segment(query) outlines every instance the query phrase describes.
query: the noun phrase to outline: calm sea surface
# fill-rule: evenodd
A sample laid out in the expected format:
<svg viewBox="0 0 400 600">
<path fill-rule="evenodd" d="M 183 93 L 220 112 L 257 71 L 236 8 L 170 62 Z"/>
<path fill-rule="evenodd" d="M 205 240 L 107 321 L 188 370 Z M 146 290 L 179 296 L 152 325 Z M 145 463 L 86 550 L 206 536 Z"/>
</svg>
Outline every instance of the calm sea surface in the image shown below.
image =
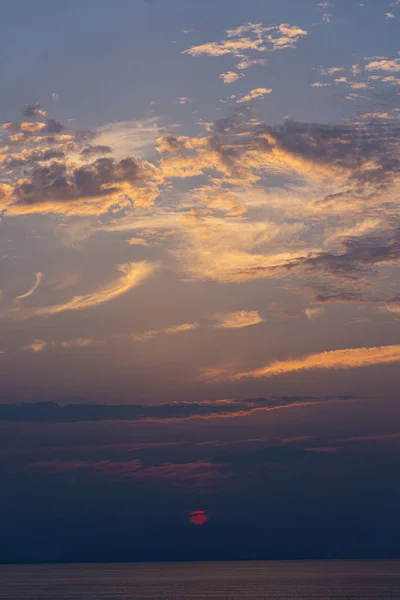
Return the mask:
<svg viewBox="0 0 400 600">
<path fill-rule="evenodd" d="M 250 562 L 228 563 L 148 564 L 25 566 L 0 566 L 0 600 L 11 599 L 48 600 L 95 600 L 100 599 L 133 600 L 190 600 L 194 599 L 255 600 L 263 599 L 274 600 L 400 600 L 400 561 L 347 561 L 311 562 Z"/>
</svg>

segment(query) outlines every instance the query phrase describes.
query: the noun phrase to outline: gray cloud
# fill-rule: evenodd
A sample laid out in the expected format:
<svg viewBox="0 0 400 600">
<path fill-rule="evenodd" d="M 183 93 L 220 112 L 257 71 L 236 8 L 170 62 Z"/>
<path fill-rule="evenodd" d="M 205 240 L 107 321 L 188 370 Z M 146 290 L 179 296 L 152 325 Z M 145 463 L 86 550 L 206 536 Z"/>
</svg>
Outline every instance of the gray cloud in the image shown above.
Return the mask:
<svg viewBox="0 0 400 600">
<path fill-rule="evenodd" d="M 44 116 L 46 115 L 46 110 L 38 103 L 34 105 L 30 104 L 26 105 L 24 109 L 23 114 L 25 117 Z"/>
<path fill-rule="evenodd" d="M 96 145 L 94 146 L 90 145 L 86 147 L 81 151 L 81 155 L 85 157 L 89 157 L 97 155 L 102 155 L 113 152 L 110 146 L 102 145 Z"/>
<path fill-rule="evenodd" d="M 62 406 L 54 402 L 44 402 L 21 404 L 0 404 L 0 421 L 66 422 L 128 421 L 164 421 L 194 418 L 205 418 L 243 416 L 259 410 L 273 410 L 278 408 L 299 406 L 326 402 L 351 400 L 352 396 L 328 397 L 294 396 L 287 397 L 272 397 L 252 399 L 237 401 L 231 400 L 197 403 L 178 403 L 158 405 L 108 405 L 86 404 L 70 404 Z"/>
</svg>

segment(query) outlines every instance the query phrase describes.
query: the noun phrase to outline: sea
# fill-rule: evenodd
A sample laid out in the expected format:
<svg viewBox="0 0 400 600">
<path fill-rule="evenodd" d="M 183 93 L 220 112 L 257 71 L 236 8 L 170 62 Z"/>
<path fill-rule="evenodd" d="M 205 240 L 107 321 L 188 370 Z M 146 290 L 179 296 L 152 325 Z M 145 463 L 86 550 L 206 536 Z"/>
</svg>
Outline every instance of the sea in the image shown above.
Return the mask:
<svg viewBox="0 0 400 600">
<path fill-rule="evenodd" d="M 0 600 L 103 600 L 329 600 L 400 600 L 400 561 L 320 561 L 278 562 L 260 562 L 125 564 L 87 564 L 12 566 L 0 565 Z"/>
</svg>

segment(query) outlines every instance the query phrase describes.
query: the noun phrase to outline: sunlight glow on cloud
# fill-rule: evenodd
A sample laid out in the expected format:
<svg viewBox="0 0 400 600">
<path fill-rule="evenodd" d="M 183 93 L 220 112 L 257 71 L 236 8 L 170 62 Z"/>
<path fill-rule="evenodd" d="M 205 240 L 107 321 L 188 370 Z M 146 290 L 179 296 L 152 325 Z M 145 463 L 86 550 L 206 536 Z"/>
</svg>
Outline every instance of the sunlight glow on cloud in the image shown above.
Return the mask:
<svg viewBox="0 0 400 600">
<path fill-rule="evenodd" d="M 86 309 L 106 303 L 128 292 L 145 281 L 155 272 L 156 266 L 153 264 L 145 262 L 131 263 L 118 265 L 118 269 L 122 274 L 119 278 L 90 293 L 73 297 L 71 300 L 64 303 L 28 309 L 13 309 L 2 315 L 6 317 L 18 319 L 26 319 L 32 317 L 48 316 L 68 311 L 73 311 Z"/>
<path fill-rule="evenodd" d="M 299 40 L 309 33 L 297 26 L 293 26 L 286 23 L 281 24 L 277 26 L 265 26 L 261 23 L 249 23 L 226 32 L 227 35 L 225 39 L 219 42 L 211 42 L 191 47 L 182 53 L 194 56 L 199 56 L 203 55 L 214 56 L 232 55 L 238 57 L 241 61 L 247 58 L 245 52 L 268 52 L 289 48 L 294 48 Z"/>
<path fill-rule="evenodd" d="M 221 329 L 239 329 L 244 328 L 264 322 L 264 319 L 260 315 L 258 311 L 250 311 L 243 310 L 239 311 L 226 313 L 215 314 L 213 318 L 217 323 L 214 327 Z"/>
<path fill-rule="evenodd" d="M 236 374 L 227 377 L 235 380 L 239 380 L 245 378 L 266 378 L 294 372 L 306 371 L 316 369 L 347 369 L 397 363 L 400 362 L 400 345 L 378 347 L 347 349 L 330 351 L 314 354 L 301 358 L 275 362 L 256 370 Z"/>
<path fill-rule="evenodd" d="M 232 71 L 229 71 L 225 73 L 221 73 L 219 77 L 225 84 L 230 84 L 235 82 L 240 78 L 239 74 Z"/>
<path fill-rule="evenodd" d="M 27 292 L 21 295 L 16 297 L 16 300 L 20 300 L 24 299 L 33 295 L 38 288 L 40 284 L 43 277 L 43 273 L 39 272 L 35 274 L 35 282 Z"/>
<path fill-rule="evenodd" d="M 161 335 L 170 335 L 184 332 L 193 330 L 199 327 L 196 323 L 185 323 L 179 325 L 163 328 L 156 330 L 150 330 L 139 333 L 133 333 L 131 336 L 132 340 L 136 341 L 143 342 L 150 340 L 156 336 Z"/>
<path fill-rule="evenodd" d="M 268 95 L 272 93 L 272 89 L 262 88 L 257 88 L 252 90 L 237 101 L 237 103 L 240 103 L 249 102 L 255 99 L 262 98 L 266 95 Z"/>
</svg>

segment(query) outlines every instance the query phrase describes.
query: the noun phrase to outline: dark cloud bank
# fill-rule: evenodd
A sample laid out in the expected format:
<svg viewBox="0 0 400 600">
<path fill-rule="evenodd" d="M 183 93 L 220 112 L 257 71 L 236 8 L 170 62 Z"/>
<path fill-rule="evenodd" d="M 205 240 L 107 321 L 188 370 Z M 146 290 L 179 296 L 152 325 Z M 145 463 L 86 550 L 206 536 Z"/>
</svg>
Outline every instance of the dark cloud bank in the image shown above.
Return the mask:
<svg viewBox="0 0 400 600">
<path fill-rule="evenodd" d="M 291 397 L 275 397 L 252 399 L 247 399 L 239 401 L 228 400 L 212 402 L 194 403 L 177 403 L 157 405 L 111 405 L 89 404 L 73 404 L 61 405 L 54 402 L 44 402 L 17 404 L 0 404 L 0 420 L 6 421 L 61 422 L 133 421 L 161 420 L 175 420 L 200 417 L 216 417 L 242 415 L 249 414 L 257 410 L 270 410 L 281 407 L 298 406 L 304 404 L 339 400 L 350 400 L 352 396 L 329 397 L 293 396 Z"/>
</svg>

